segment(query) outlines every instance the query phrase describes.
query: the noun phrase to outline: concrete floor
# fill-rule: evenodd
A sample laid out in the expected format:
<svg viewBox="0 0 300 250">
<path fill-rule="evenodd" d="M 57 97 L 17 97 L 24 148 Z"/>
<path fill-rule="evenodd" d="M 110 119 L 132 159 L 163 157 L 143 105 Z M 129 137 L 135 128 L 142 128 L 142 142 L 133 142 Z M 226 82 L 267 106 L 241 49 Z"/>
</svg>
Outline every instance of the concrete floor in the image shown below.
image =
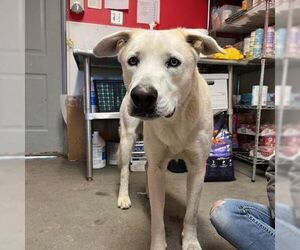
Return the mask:
<svg viewBox="0 0 300 250">
<path fill-rule="evenodd" d="M 26 249 L 35 250 L 45 250 L 50 249 L 71 250 L 144 250 L 149 249 L 150 234 L 149 236 L 150 222 L 149 203 L 147 198 L 138 192 L 144 192 L 145 173 L 132 173 L 130 181 L 130 192 L 132 203 L 132 208 L 128 210 L 121 210 L 117 208 L 117 192 L 119 184 L 118 170 L 115 166 L 95 171 L 93 182 L 87 182 L 84 177 L 84 163 L 80 162 L 72 163 L 62 158 L 43 160 L 28 160 L 26 164 Z M 236 161 L 235 163 L 237 180 L 233 182 L 215 182 L 205 183 L 198 216 L 199 226 L 199 240 L 204 250 L 225 250 L 234 248 L 216 233 L 209 220 L 209 210 L 213 201 L 227 197 L 245 199 L 267 204 L 267 199 L 265 190 L 266 184 L 263 171 L 259 171 L 256 182 L 251 184 L 249 176 L 251 169 L 249 165 Z M 167 184 L 165 218 L 168 249 L 173 250 L 180 250 L 180 237 L 185 207 L 185 174 L 175 174 L 167 172 Z"/>
</svg>

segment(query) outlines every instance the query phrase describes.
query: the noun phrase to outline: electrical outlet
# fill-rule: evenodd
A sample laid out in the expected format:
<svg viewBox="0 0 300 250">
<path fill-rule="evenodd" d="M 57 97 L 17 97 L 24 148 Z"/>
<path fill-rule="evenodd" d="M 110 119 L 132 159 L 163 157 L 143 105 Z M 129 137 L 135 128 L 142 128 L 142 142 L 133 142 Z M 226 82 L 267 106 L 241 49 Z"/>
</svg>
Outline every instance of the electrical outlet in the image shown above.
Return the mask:
<svg viewBox="0 0 300 250">
<path fill-rule="evenodd" d="M 122 25 L 123 25 L 123 12 L 119 11 L 111 10 L 111 24 Z"/>
</svg>

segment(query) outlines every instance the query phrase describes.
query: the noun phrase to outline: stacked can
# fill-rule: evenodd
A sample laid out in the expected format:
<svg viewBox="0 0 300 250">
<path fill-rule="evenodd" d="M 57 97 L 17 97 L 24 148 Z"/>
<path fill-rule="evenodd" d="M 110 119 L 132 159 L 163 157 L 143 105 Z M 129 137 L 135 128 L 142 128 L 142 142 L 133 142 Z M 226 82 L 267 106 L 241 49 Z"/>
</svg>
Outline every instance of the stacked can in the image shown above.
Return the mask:
<svg viewBox="0 0 300 250">
<path fill-rule="evenodd" d="M 243 55 L 247 58 L 249 57 L 250 47 L 250 39 L 251 39 L 250 37 L 246 37 L 245 39 L 244 37 L 243 48 Z"/>
<path fill-rule="evenodd" d="M 271 58 L 275 57 L 274 56 L 274 43 L 275 31 L 273 26 L 269 27 L 268 26 L 267 35 L 265 56 Z"/>
<path fill-rule="evenodd" d="M 255 31 L 255 37 L 253 49 L 253 56 L 254 58 L 258 58 L 261 57 L 262 53 L 262 50 L 264 38 L 264 30 L 261 28 L 260 28 Z"/>
<path fill-rule="evenodd" d="M 255 40 L 255 31 L 252 31 L 250 35 L 250 40 L 249 49 L 248 58 L 252 58 L 253 57 L 253 53 Z"/>
<path fill-rule="evenodd" d="M 299 48 L 300 30 L 300 26 L 295 26 L 291 28 L 291 30 L 290 37 L 288 47 L 288 56 L 291 57 L 299 57 Z"/>
<path fill-rule="evenodd" d="M 286 32 L 287 34 L 286 28 L 280 28 L 275 31 L 275 50 L 276 58 L 282 58 L 284 57 L 286 37 Z"/>
</svg>

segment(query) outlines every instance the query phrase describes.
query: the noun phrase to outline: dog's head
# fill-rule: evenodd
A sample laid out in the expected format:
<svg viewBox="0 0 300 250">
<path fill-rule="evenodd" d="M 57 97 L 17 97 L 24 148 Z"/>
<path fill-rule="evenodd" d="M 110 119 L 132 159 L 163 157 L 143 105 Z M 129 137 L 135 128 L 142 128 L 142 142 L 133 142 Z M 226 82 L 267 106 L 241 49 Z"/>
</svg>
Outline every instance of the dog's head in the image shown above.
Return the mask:
<svg viewBox="0 0 300 250">
<path fill-rule="evenodd" d="M 117 56 L 122 66 L 124 82 L 130 97 L 128 110 L 130 115 L 143 119 L 151 119 L 161 117 L 171 117 L 174 113 L 176 109 L 183 101 L 191 90 L 195 70 L 197 70 L 197 61 L 200 53 L 207 54 L 211 54 L 217 52 L 223 52 L 214 39 L 198 31 L 185 29 L 176 29 L 172 30 L 157 31 L 149 30 L 133 30 L 117 32 L 102 39 L 93 50 L 94 54 L 99 57 Z"/>
</svg>

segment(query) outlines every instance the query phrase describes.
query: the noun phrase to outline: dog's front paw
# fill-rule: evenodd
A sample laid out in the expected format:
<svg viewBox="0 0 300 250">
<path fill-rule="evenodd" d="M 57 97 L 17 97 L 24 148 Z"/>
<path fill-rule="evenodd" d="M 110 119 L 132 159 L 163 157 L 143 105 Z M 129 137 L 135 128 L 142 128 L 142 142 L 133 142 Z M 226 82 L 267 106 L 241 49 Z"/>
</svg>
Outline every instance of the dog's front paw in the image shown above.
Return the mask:
<svg viewBox="0 0 300 250">
<path fill-rule="evenodd" d="M 151 244 L 150 250 L 165 250 L 167 249 L 167 245 L 165 241 L 161 240 L 162 241 L 152 241 Z"/>
<path fill-rule="evenodd" d="M 182 250 L 202 250 L 202 249 L 198 240 L 196 239 L 198 238 L 189 238 L 187 239 L 183 238 L 182 241 Z"/>
<path fill-rule="evenodd" d="M 118 199 L 118 207 L 122 209 L 127 209 L 131 207 L 131 202 L 129 196 L 119 196 Z"/>
</svg>

